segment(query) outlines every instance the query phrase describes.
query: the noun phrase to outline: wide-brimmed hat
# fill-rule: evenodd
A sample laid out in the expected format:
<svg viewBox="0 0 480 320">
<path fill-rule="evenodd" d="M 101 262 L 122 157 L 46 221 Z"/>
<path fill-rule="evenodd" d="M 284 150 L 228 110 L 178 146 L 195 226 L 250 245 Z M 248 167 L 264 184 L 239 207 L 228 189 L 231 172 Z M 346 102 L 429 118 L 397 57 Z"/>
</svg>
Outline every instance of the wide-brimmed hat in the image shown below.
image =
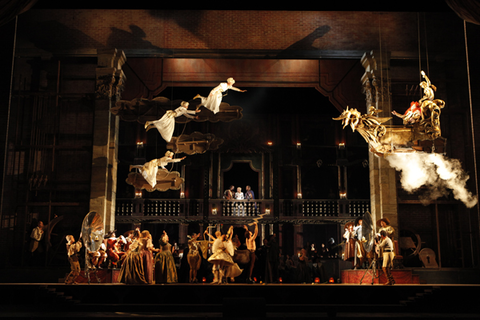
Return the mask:
<svg viewBox="0 0 480 320">
<path fill-rule="evenodd" d="M 377 226 L 381 226 L 381 222 L 384 221 L 386 225 L 390 225 L 390 222 L 388 218 L 384 218 L 377 220 Z"/>
<path fill-rule="evenodd" d="M 351 225 L 353 227 L 354 226 L 354 222 L 349 222 L 345 224 L 344 229 L 348 229 Z"/>
</svg>

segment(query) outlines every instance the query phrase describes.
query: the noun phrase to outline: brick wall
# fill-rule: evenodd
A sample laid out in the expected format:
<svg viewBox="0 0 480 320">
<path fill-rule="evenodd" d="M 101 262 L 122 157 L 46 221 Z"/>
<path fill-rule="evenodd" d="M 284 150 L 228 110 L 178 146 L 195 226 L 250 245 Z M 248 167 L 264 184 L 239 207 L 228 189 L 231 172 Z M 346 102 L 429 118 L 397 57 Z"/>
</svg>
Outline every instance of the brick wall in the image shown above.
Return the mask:
<svg viewBox="0 0 480 320">
<path fill-rule="evenodd" d="M 288 49 L 305 50 L 365 50 L 378 49 L 382 38 L 382 48 L 391 51 L 417 51 L 418 42 L 417 21 L 417 13 L 342 12 L 294 11 L 162 11 L 140 10 L 31 10 L 23 15 L 20 20 L 19 34 L 44 50 L 113 47 L 120 49 L 172 49 L 184 50 L 188 49 L 243 50 L 284 50 Z M 446 42 L 451 33 L 440 30 L 451 28 L 449 21 L 458 21 L 454 14 L 444 13 L 445 17 L 430 21 L 429 25 L 441 31 Z"/>
</svg>

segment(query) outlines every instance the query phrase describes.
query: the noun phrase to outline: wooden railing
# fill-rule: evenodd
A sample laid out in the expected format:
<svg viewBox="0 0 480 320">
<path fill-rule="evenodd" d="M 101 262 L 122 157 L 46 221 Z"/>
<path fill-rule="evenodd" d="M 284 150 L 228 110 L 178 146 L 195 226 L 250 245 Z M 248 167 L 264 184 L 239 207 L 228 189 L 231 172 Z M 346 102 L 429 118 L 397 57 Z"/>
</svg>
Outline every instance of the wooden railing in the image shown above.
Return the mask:
<svg viewBox="0 0 480 320">
<path fill-rule="evenodd" d="M 301 218 L 320 219 L 323 217 L 355 217 L 363 215 L 366 211 L 370 211 L 370 201 L 361 199 L 291 199 L 279 199 L 277 205 L 273 199 L 241 200 L 207 199 L 209 200 L 197 199 L 117 199 L 116 204 L 116 214 L 117 218 L 128 217 L 135 217 L 139 218 L 143 217 L 151 219 L 174 218 L 196 218 L 217 219 L 223 217 L 254 217 L 266 213 L 270 213 L 266 216 L 272 217 L 289 218 Z"/>
</svg>

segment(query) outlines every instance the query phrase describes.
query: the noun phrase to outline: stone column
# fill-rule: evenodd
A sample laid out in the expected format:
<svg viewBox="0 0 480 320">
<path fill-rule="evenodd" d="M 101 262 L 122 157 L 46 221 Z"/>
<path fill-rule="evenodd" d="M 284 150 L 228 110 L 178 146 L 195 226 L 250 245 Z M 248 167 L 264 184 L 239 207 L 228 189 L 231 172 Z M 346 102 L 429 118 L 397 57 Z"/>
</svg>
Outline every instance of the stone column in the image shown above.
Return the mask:
<svg viewBox="0 0 480 320">
<path fill-rule="evenodd" d="M 388 218 L 395 229 L 398 229 L 396 174 L 395 169 L 391 168 L 383 157 L 379 157 L 369 152 L 370 187 L 372 219 L 374 223 L 379 219 L 384 218 Z M 392 109 L 389 72 L 389 65 L 390 57 L 389 53 L 381 53 L 377 51 L 371 51 L 363 55 L 361 62 L 366 71 L 361 79 L 366 99 L 367 112 L 371 105 L 382 111 L 378 116 L 385 117 L 391 116 Z"/>
<path fill-rule="evenodd" d="M 96 71 L 96 82 L 94 123 L 93 140 L 92 163 L 91 196 L 90 194 L 90 210 L 98 212 L 102 216 L 104 223 L 104 227 L 106 232 L 115 228 L 115 207 L 117 176 L 117 156 L 118 132 L 119 122 L 118 118 L 110 113 L 110 109 L 120 97 L 121 92 L 123 88 L 125 77 L 121 68 L 126 60 L 124 53 L 115 49 L 105 49 L 97 51 L 98 65 Z"/>
</svg>

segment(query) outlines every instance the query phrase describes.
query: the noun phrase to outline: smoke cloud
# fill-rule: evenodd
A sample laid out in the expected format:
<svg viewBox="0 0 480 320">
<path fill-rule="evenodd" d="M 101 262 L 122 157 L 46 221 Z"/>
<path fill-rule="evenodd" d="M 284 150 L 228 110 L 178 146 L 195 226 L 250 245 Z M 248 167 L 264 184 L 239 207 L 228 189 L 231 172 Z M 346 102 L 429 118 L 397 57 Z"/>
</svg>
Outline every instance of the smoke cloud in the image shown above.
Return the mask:
<svg viewBox="0 0 480 320">
<path fill-rule="evenodd" d="M 469 208 L 475 206 L 478 201 L 477 197 L 467 190 L 466 183 L 469 177 L 464 171 L 459 160 L 455 159 L 450 159 L 440 154 L 434 153 L 400 153 L 391 155 L 384 158 L 389 162 L 390 166 L 401 172 L 401 184 L 403 189 L 411 193 L 418 191 L 422 187 L 426 192 L 419 198 L 423 203 L 427 204 L 440 197 L 448 195 L 452 191 L 454 198 L 461 201 Z"/>
</svg>

